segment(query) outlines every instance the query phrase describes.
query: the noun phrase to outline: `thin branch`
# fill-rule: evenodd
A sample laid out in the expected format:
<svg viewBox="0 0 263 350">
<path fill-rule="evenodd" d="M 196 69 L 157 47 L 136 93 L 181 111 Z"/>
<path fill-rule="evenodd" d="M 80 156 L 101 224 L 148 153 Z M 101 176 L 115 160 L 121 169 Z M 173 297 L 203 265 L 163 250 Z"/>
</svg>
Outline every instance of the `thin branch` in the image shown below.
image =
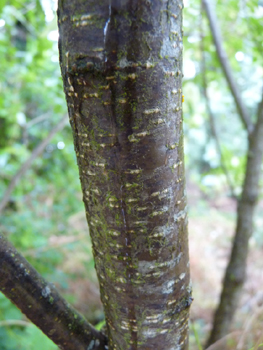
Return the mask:
<svg viewBox="0 0 263 350">
<path fill-rule="evenodd" d="M 258 128 L 263 122 L 263 85 L 262 88 L 262 97 L 260 102 L 258 103 L 257 114 L 256 128 Z"/>
<path fill-rule="evenodd" d="M 30 249 L 26 251 L 25 251 L 23 255 L 27 257 L 35 257 L 37 254 L 45 252 L 50 250 L 53 249 L 59 248 L 70 243 L 73 243 L 78 242 L 85 238 L 86 238 L 86 233 L 84 234 L 80 234 L 77 236 L 70 236 L 65 237 L 63 236 L 55 237 L 55 239 L 51 240 L 49 240 L 48 245 L 35 249 Z M 54 236 L 49 238 L 54 238 Z"/>
<path fill-rule="evenodd" d="M 10 182 L 8 187 L 5 192 L 0 203 L 0 215 L 3 210 L 7 204 L 10 198 L 12 192 L 15 187 L 20 179 L 26 172 L 33 162 L 44 150 L 47 145 L 57 132 L 63 129 L 67 122 L 68 118 L 67 116 L 64 116 L 56 126 L 51 131 L 48 135 L 33 151 L 29 158 L 22 165 Z"/>
<path fill-rule="evenodd" d="M 28 129 L 34 125 L 43 121 L 49 118 L 50 118 L 51 114 L 50 112 L 46 113 L 45 113 L 31 120 L 27 123 L 26 123 L 24 127 L 26 128 L 24 129 Z"/>
<path fill-rule="evenodd" d="M 53 285 L 45 281 L 41 275 L 31 266 L 25 258 L 21 256 L 15 248 L 2 236 L 0 236 L 0 291 L 8 298 L 37 326 L 56 344 L 63 350 L 103 350 L 107 349 L 107 340 L 105 335 L 94 328 L 75 310 L 62 298 Z"/>
<path fill-rule="evenodd" d="M 20 320 L 3 320 L 5 321 L 0 321 L 0 327 L 6 327 L 13 326 L 26 327 L 31 325 L 31 323 L 26 321 Z"/>
<path fill-rule="evenodd" d="M 51 116 L 50 112 L 43 114 L 31 120 L 27 123 L 23 125 L 21 125 L 23 133 L 23 143 L 26 145 L 28 142 L 28 129 L 37 124 L 51 117 Z"/>
<path fill-rule="evenodd" d="M 213 8 L 213 4 L 212 0 L 202 0 L 202 2 L 208 18 L 209 24 L 217 53 L 219 59 L 226 79 L 234 99 L 236 106 L 238 112 L 242 122 L 249 135 L 253 132 L 254 127 L 249 115 L 246 107 L 243 102 L 243 100 L 235 81 L 231 69 L 227 56 L 222 44 L 223 42 L 217 18 L 215 12 Z"/>
<path fill-rule="evenodd" d="M 250 318 L 249 317 L 245 324 L 243 328 L 243 331 L 240 337 L 239 341 L 237 345 L 236 350 L 241 350 L 245 348 L 245 341 L 247 337 L 248 339 L 249 334 L 252 333 L 252 329 L 253 325 L 254 324 L 259 321 L 258 318 L 262 313 L 263 312 L 263 308 L 262 306 L 258 308 L 257 308 Z"/>
<path fill-rule="evenodd" d="M 260 103 L 258 104 L 256 124 L 253 132 L 249 138 L 249 145 L 248 158 L 251 159 L 251 165 L 249 169 L 247 169 L 244 186 L 244 191 L 243 195 L 244 199 L 249 199 L 252 197 L 257 199 L 258 197 L 259 186 L 260 176 L 262 172 L 263 145 L 263 88 L 262 90 L 262 95 Z"/>
<path fill-rule="evenodd" d="M 229 333 L 223 337 L 216 341 L 214 343 L 207 347 L 205 347 L 205 350 L 219 350 L 226 349 L 228 344 L 236 344 L 242 333 L 242 331 L 234 331 L 230 333 Z"/>
<path fill-rule="evenodd" d="M 202 58 L 200 63 L 201 67 L 201 72 L 202 76 L 203 84 L 202 88 L 205 101 L 206 108 L 209 119 L 211 133 L 214 139 L 217 151 L 220 161 L 220 166 L 224 172 L 229 189 L 230 189 L 231 197 L 236 199 L 235 190 L 230 175 L 226 166 L 219 139 L 216 127 L 215 118 L 211 108 L 207 91 L 208 86 L 206 73 L 207 69 L 206 64 L 205 52 L 203 36 L 202 16 L 202 12 L 201 10 L 200 21 L 200 49 Z"/>
</svg>

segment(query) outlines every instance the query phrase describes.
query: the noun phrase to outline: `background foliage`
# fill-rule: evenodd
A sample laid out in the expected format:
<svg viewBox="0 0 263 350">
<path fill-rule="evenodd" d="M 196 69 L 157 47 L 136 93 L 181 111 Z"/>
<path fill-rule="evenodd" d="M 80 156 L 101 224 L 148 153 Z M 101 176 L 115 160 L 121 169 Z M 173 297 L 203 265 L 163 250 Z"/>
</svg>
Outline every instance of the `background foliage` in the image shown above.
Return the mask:
<svg viewBox="0 0 263 350">
<path fill-rule="evenodd" d="M 66 126 L 63 131 L 56 135 L 16 187 L 0 220 L 0 229 L 26 257 L 38 271 L 56 285 L 70 301 L 95 324 L 103 318 L 97 290 L 90 247 L 81 198 L 79 181 L 70 128 Z M 36 147 L 48 134 L 66 112 L 66 107 L 58 63 L 57 32 L 55 13 L 55 0 L 2 0 L 0 6 L 0 199 L 14 175 Z M 214 215 L 214 220 L 229 231 L 222 234 L 225 250 L 229 249 L 232 226 L 235 218 L 235 204 L 228 210 L 225 203 L 221 217 L 211 209 L 220 197 L 226 198 L 230 193 L 212 133 L 203 92 L 202 58 L 205 57 L 209 100 L 214 116 L 223 157 L 236 192 L 240 193 L 244 172 L 246 146 L 246 138 L 218 61 L 206 18 L 202 18 L 200 0 L 185 0 L 184 21 L 184 89 L 185 101 L 184 105 L 186 162 L 189 186 L 190 222 L 198 226 L 201 217 L 203 227 L 211 227 L 206 215 Z M 263 4 L 261 0 L 217 0 L 216 9 L 224 39 L 224 45 L 237 81 L 252 117 L 256 114 L 255 107 L 261 96 L 263 72 Z M 4 296 L 0 294 L 0 338 L 1 350 L 22 349 L 40 349 L 51 350 L 57 348 L 34 326 L 29 324 L 24 317 Z M 207 329 L 201 325 L 208 325 L 211 318 L 205 319 L 196 313 L 192 314 L 195 327 L 192 337 L 192 350 L 197 344 L 195 333 L 204 338 Z M 263 246 L 262 219 L 262 207 L 259 206 L 252 243 L 258 248 Z M 192 225 L 191 240 L 203 239 Z M 210 313 L 216 302 L 217 293 L 206 306 Z M 202 286 L 196 283 L 197 300 Z"/>
</svg>

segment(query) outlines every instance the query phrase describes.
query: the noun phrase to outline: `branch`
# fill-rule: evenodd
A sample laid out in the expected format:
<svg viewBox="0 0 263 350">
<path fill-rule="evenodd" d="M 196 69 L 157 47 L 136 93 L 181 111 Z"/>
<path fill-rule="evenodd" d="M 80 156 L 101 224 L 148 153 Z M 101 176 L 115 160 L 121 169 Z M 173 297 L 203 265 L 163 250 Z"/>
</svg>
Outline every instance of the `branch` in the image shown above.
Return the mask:
<svg viewBox="0 0 263 350">
<path fill-rule="evenodd" d="M 63 129 L 67 122 L 67 116 L 64 116 L 56 126 L 51 131 L 48 135 L 33 151 L 29 158 L 22 165 L 10 182 L 8 187 L 5 192 L 0 203 L 0 215 L 3 210 L 7 204 L 10 198 L 12 192 L 15 187 L 20 179 L 31 165 L 36 158 L 43 152 L 45 148 L 53 137 L 57 132 Z"/>
<path fill-rule="evenodd" d="M 13 326 L 26 327 L 31 325 L 32 324 L 26 321 L 20 320 L 3 320 L 5 321 L 0 321 L 0 327 Z"/>
<path fill-rule="evenodd" d="M 237 85 L 233 76 L 230 65 L 228 60 L 227 55 L 222 45 L 223 41 L 215 12 L 212 8 L 213 4 L 211 4 L 212 0 L 202 0 L 203 5 L 207 15 L 213 39 L 216 49 L 218 57 L 226 79 L 234 99 L 236 106 L 238 112 L 242 122 L 249 135 L 251 134 L 254 128 L 253 124 L 251 120 L 246 107 L 243 103 L 243 100 L 240 93 Z"/>
<path fill-rule="evenodd" d="M 213 343 L 228 333 L 235 312 L 237 308 L 240 295 L 246 276 L 246 268 L 249 245 L 249 240 L 253 231 L 253 223 L 254 213 L 258 199 L 259 187 L 262 170 L 263 148 L 263 94 L 262 99 L 258 107 L 257 120 L 255 127 L 249 138 L 249 148 L 247 154 L 247 160 L 245 178 L 243 185 L 241 198 L 238 205 L 237 216 L 237 224 L 230 259 L 225 273 L 220 300 L 214 316 L 213 327 L 207 342 L 207 346 Z"/>
<path fill-rule="evenodd" d="M 103 350 L 107 349 L 107 340 L 105 335 L 94 328 L 75 310 L 62 298 L 53 285 L 45 281 L 41 275 L 31 266 L 25 258 L 21 256 L 15 248 L 2 236 L 0 236 L 0 290 L 8 298 L 37 326 L 56 344 L 63 350 Z"/>
<path fill-rule="evenodd" d="M 51 115 L 49 111 L 48 113 L 43 114 L 31 120 L 27 123 L 25 125 L 25 129 L 28 129 L 34 125 L 43 121 L 49 118 L 50 118 Z"/>
<path fill-rule="evenodd" d="M 248 198 L 253 197 L 258 198 L 258 192 L 259 188 L 260 176 L 262 172 L 263 146 L 263 88 L 262 90 L 262 95 L 261 100 L 258 105 L 256 122 L 254 130 L 249 139 L 249 152 L 248 156 L 250 159 L 250 166 L 249 170 L 247 170 L 244 187 L 244 192 L 248 192 L 246 196 L 244 193 L 244 197 Z"/>
<path fill-rule="evenodd" d="M 43 247 L 36 248 L 27 250 L 22 254 L 26 257 L 35 257 L 36 255 L 37 254 L 42 253 L 49 250 L 58 248 L 64 245 L 71 243 L 77 242 L 85 238 L 86 238 L 86 233 L 84 234 L 80 234 L 77 236 L 50 236 L 48 244 Z"/>
<path fill-rule="evenodd" d="M 207 84 L 206 69 L 207 71 L 206 64 L 205 53 L 203 37 L 202 14 L 202 10 L 201 12 L 200 27 L 200 39 L 201 63 L 200 61 L 201 68 L 201 72 L 202 76 L 203 84 L 202 88 L 205 101 L 206 108 L 209 119 L 211 133 L 214 139 L 217 151 L 220 161 L 220 165 L 225 175 L 228 186 L 230 190 L 231 196 L 231 197 L 236 199 L 235 190 L 230 175 L 226 166 L 219 139 L 216 127 L 215 118 L 210 105 L 207 90 L 208 82 Z"/>
<path fill-rule="evenodd" d="M 261 100 L 258 105 L 257 111 L 257 115 L 256 128 L 258 128 L 263 122 L 263 86 L 262 88 L 262 96 Z"/>
</svg>

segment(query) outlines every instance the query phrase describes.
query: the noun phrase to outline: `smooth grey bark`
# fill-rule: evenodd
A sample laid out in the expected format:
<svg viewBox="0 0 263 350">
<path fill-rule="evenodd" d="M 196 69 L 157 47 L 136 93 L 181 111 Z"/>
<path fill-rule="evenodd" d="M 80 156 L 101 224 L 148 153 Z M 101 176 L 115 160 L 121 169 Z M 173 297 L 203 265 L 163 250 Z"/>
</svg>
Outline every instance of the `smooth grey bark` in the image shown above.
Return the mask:
<svg viewBox="0 0 263 350">
<path fill-rule="evenodd" d="M 60 0 L 58 9 L 60 64 L 74 139 L 86 212 L 92 240 L 95 262 L 106 319 L 109 349 L 134 349 L 179 350 L 188 348 L 188 327 L 189 307 L 192 301 L 189 273 L 186 200 L 183 149 L 182 108 L 182 14 L 183 2 L 179 0 L 134 0 L 112 1 Z"/>
<path fill-rule="evenodd" d="M 242 188 L 242 193 L 238 203 L 237 216 L 237 221 L 230 259 L 225 274 L 223 282 L 223 286 L 218 306 L 215 312 L 212 329 L 206 345 L 209 346 L 225 336 L 229 331 L 239 300 L 242 289 L 246 276 L 246 269 L 249 240 L 253 231 L 253 223 L 254 213 L 258 198 L 259 186 L 263 154 L 263 96 L 261 101 L 258 106 L 257 115 L 255 124 L 253 124 L 248 114 L 237 85 L 233 77 L 228 59 L 222 45 L 222 40 L 218 23 L 211 1 L 202 0 L 209 22 L 209 24 L 216 49 L 224 74 L 236 104 L 239 116 L 247 131 L 248 143 L 247 159 L 244 182 Z"/>
</svg>

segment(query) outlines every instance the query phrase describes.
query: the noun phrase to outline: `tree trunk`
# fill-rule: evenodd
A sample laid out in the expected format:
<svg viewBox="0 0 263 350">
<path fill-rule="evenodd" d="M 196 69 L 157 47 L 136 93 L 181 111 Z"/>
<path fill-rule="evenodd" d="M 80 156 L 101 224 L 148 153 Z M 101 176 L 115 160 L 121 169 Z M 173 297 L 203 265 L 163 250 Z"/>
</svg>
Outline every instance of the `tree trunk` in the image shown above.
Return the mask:
<svg viewBox="0 0 263 350">
<path fill-rule="evenodd" d="M 110 3 L 105 1 L 59 0 L 58 10 L 60 62 L 79 169 L 84 201 L 92 240 L 95 262 L 105 314 L 110 349 L 154 349 L 159 350 L 188 349 L 188 317 L 191 300 L 191 289 L 189 283 L 189 269 L 186 202 L 183 153 L 182 104 L 182 1 L 114 0 Z"/>
<path fill-rule="evenodd" d="M 242 195 L 238 205 L 237 218 L 237 225 L 230 258 L 224 278 L 222 291 L 219 304 L 215 313 L 212 330 L 209 338 L 207 342 L 207 347 L 223 337 L 229 332 L 231 323 L 238 305 L 242 289 L 246 276 L 246 272 L 247 258 L 249 246 L 249 240 L 253 231 L 253 224 L 254 212 L 257 204 L 261 171 L 263 152 L 263 98 L 258 108 L 257 122 L 249 139 L 249 146 L 247 156 L 247 160 L 245 178 L 243 186 Z"/>
<path fill-rule="evenodd" d="M 253 231 L 253 223 L 254 213 L 258 198 L 259 186 L 263 153 L 263 95 L 258 107 L 257 115 L 255 124 L 253 124 L 252 119 L 249 115 L 235 80 L 233 76 L 227 56 L 222 44 L 223 42 L 216 14 L 213 8 L 214 4 L 212 0 L 201 0 L 207 15 L 213 39 L 216 49 L 218 57 L 230 90 L 236 105 L 238 114 L 247 132 L 248 138 L 247 162 L 245 172 L 245 178 L 242 189 L 242 194 L 238 204 L 236 229 L 230 259 L 225 273 L 221 295 L 219 304 L 216 310 L 214 317 L 212 330 L 206 345 L 207 347 L 226 335 L 230 330 L 230 326 L 237 308 L 246 275 L 247 258 L 249 246 L 249 240 Z"/>
</svg>

